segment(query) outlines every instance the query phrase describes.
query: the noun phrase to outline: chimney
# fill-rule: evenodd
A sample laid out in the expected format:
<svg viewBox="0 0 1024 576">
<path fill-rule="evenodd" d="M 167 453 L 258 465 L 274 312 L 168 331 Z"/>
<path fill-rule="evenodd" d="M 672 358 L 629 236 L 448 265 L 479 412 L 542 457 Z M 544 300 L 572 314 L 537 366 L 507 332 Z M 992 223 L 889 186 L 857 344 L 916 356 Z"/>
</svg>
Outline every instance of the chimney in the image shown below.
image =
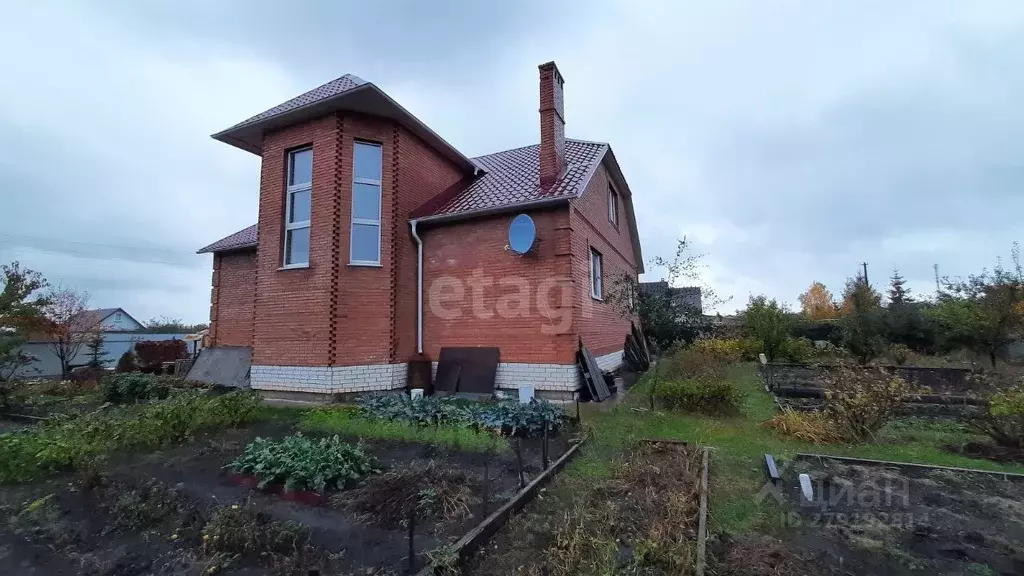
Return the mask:
<svg viewBox="0 0 1024 576">
<path fill-rule="evenodd" d="M 553 61 L 539 66 L 540 76 L 540 124 L 541 128 L 540 151 L 540 182 L 542 187 L 548 187 L 557 180 L 565 168 L 565 128 L 563 97 L 563 88 L 564 80 Z"/>
</svg>

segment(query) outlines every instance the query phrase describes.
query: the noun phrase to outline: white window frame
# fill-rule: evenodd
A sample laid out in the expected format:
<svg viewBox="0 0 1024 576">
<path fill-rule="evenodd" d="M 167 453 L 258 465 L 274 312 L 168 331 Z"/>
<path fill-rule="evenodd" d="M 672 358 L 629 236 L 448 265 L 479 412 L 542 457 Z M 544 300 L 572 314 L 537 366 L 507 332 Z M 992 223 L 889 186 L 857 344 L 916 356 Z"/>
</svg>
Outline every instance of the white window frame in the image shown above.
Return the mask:
<svg viewBox="0 0 1024 576">
<path fill-rule="evenodd" d="M 383 171 L 383 149 L 380 143 L 358 140 L 353 143 L 353 158 L 352 162 L 353 172 L 353 180 L 351 204 L 352 213 L 350 228 L 350 265 L 357 266 L 381 266 L 381 260 L 382 218 L 383 214 L 382 199 L 382 174 L 376 179 L 356 177 L 355 163 L 356 159 L 355 149 L 359 146 L 368 146 L 377 148 L 381 159 L 380 166 Z M 372 261 L 364 260 L 357 260 L 353 257 L 354 239 L 354 232 L 356 224 L 363 225 L 372 225 L 377 227 L 377 259 Z M 354 217 L 355 203 L 355 184 L 373 185 L 377 187 L 378 195 L 378 216 L 376 220 Z"/>
<path fill-rule="evenodd" d="M 282 260 L 282 268 L 295 268 L 308 267 L 310 254 L 312 246 L 312 237 L 310 232 L 310 245 L 307 250 L 305 262 L 288 262 L 288 254 L 290 235 L 291 231 L 299 229 L 311 228 L 311 220 L 291 222 L 293 201 L 293 195 L 298 192 L 309 192 L 310 200 L 310 219 L 312 212 L 312 169 L 310 176 L 310 181 L 296 185 L 288 184 L 292 181 L 293 159 L 296 154 L 309 151 L 311 155 L 311 168 L 312 166 L 312 146 L 289 151 L 286 158 L 286 183 L 285 216 L 284 222 L 285 226 Z"/>
<path fill-rule="evenodd" d="M 603 300 L 603 258 L 601 253 L 592 247 L 590 249 L 589 267 L 590 273 L 590 289 L 592 298 L 598 300 Z"/>
<path fill-rule="evenodd" d="M 608 217 L 610 222 L 618 229 L 618 192 L 609 184 L 608 195 Z"/>
</svg>

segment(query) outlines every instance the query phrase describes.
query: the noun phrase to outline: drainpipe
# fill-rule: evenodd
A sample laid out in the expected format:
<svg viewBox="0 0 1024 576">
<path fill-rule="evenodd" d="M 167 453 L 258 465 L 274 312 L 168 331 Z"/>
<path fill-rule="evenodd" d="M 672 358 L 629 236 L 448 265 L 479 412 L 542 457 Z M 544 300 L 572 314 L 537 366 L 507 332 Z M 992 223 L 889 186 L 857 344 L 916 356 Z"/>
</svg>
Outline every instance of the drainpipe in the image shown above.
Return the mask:
<svg viewBox="0 0 1024 576">
<path fill-rule="evenodd" d="M 423 242 L 417 232 L 417 228 L 418 220 L 414 219 L 410 221 L 412 235 L 417 244 L 417 353 L 423 355 Z"/>
</svg>

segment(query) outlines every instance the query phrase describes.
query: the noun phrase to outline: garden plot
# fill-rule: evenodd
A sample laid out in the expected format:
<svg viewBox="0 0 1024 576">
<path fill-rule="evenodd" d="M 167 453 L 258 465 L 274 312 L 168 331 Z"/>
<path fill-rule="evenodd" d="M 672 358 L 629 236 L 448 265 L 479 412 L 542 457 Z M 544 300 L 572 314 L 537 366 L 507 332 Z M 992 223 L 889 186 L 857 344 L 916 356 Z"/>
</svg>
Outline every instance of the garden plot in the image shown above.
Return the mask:
<svg viewBox="0 0 1024 576">
<path fill-rule="evenodd" d="M 528 575 L 627 574 L 668 575 L 693 574 L 696 566 L 700 502 L 701 450 L 678 443 L 640 442 L 633 446 L 619 459 L 598 470 L 590 468 L 599 462 L 578 462 L 575 471 L 559 476 L 545 494 L 507 524 L 504 529 L 479 551 L 466 568 L 465 573 L 475 575 L 523 574 Z"/>
<path fill-rule="evenodd" d="M 1015 575 L 1024 573 L 1024 479 L 1007 475 L 934 468 L 865 464 L 814 458 L 800 458 L 784 466 L 778 489 L 763 489 L 763 497 L 776 497 L 782 505 L 779 522 L 784 543 L 763 537 L 738 542 L 727 556 L 726 574 L 775 574 L 783 568 L 794 574 L 940 574 Z M 813 490 L 813 501 L 803 500 L 798 474 L 808 473 Z"/>
<path fill-rule="evenodd" d="M 90 470 L 18 486 L 0 487 L 0 508 L 12 521 L 0 527 L 0 566 L 17 566 L 23 574 L 263 574 L 267 573 L 398 574 L 409 569 L 409 512 L 415 513 L 412 529 L 415 567 L 452 563 L 449 545 L 516 493 L 522 484 L 539 474 L 543 468 L 542 438 L 472 440 L 473 451 L 419 442 L 373 439 L 374 430 L 361 423 L 363 441 L 349 435 L 344 442 L 325 432 L 323 413 L 314 426 L 294 422 L 266 420 L 231 430 L 201 434 L 186 444 L 145 453 L 112 453 Z M 264 490 L 250 488 L 225 467 L 243 455 L 257 438 L 295 440 L 298 427 L 316 451 L 341 443 L 357 448 L 367 460 L 344 475 L 338 485 L 316 486 L 316 472 L 297 461 L 305 479 L 290 488 L 282 477 L 271 480 Z M 565 433 L 548 443 L 552 461 L 570 446 Z M 303 491 L 324 496 L 319 505 L 288 498 Z M 393 439 L 409 432 L 393 422 L 385 428 Z M 266 468 L 258 462 L 243 472 L 266 477 Z M 465 437 L 466 430 L 453 430 L 450 438 Z M 258 452 L 269 446 L 258 443 L 250 451 Z"/>
</svg>

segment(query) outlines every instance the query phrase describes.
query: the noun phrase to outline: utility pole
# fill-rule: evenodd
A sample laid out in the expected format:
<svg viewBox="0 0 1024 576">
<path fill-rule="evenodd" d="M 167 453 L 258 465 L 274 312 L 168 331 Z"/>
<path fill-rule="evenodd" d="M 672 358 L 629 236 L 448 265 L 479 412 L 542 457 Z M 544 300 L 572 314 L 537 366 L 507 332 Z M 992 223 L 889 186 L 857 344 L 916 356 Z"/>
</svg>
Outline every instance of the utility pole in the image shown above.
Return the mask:
<svg viewBox="0 0 1024 576">
<path fill-rule="evenodd" d="M 867 262 L 862 262 L 864 283 L 867 285 L 869 285 L 867 269 Z"/>
<path fill-rule="evenodd" d="M 941 290 L 940 283 L 939 266 L 936 262 L 933 266 L 935 278 L 936 288 L 936 296 L 938 296 Z"/>
</svg>

